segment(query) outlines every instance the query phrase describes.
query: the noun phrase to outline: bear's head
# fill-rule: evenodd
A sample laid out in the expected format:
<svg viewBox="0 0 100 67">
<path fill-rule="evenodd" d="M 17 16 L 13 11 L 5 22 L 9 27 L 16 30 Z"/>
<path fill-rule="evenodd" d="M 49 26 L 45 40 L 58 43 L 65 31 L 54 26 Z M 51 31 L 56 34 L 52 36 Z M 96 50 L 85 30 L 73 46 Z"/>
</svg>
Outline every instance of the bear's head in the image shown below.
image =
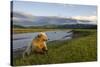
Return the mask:
<svg viewBox="0 0 100 67">
<path fill-rule="evenodd" d="M 40 32 L 37 37 L 42 41 L 47 41 L 48 39 L 48 38 L 46 34 L 47 33 L 41 32 Z"/>
</svg>

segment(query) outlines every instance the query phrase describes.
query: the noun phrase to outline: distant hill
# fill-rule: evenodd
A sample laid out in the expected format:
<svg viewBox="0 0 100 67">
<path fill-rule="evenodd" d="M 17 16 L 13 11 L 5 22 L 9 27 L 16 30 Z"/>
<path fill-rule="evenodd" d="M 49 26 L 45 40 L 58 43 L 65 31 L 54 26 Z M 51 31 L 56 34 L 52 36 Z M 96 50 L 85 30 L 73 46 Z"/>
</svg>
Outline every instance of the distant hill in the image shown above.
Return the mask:
<svg viewBox="0 0 100 67">
<path fill-rule="evenodd" d="M 51 28 L 61 28 L 59 29 L 64 28 L 97 28 L 96 22 L 95 22 L 88 20 L 80 20 L 72 18 L 61 17 L 55 16 L 35 16 L 28 14 L 26 14 L 18 12 L 13 12 L 13 16 L 11 18 L 13 19 L 11 20 L 13 23 L 13 28 L 48 28 L 46 29 Z"/>
<path fill-rule="evenodd" d="M 91 21 L 87 20 L 79 20 L 71 18 L 62 17 L 54 16 L 35 16 L 31 15 L 23 14 L 19 12 L 20 13 L 16 12 L 13 12 L 12 20 L 14 25 L 18 25 L 27 26 L 37 26 L 50 25 L 60 25 L 73 24 L 78 24 L 80 22 L 85 24 L 89 24 L 87 23 L 91 24 Z"/>
<path fill-rule="evenodd" d="M 97 25 L 89 24 L 67 24 L 69 25 L 65 24 L 67 25 L 49 25 L 37 26 L 30 26 L 26 27 L 19 25 L 14 25 L 13 28 L 34 28 L 39 29 L 43 28 L 48 29 L 96 29 L 97 27 Z"/>
<path fill-rule="evenodd" d="M 13 28 L 26 28 L 26 27 L 19 25 L 13 25 Z"/>
</svg>

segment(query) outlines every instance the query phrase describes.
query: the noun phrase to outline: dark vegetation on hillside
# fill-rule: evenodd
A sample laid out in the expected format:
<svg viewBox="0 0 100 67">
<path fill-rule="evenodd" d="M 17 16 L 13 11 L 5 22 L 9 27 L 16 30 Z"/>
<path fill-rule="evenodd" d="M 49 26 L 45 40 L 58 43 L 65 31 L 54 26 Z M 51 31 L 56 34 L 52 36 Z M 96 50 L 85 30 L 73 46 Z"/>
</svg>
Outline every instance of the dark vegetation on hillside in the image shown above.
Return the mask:
<svg viewBox="0 0 100 67">
<path fill-rule="evenodd" d="M 40 28 L 45 29 L 97 29 L 97 25 L 85 24 L 70 24 L 68 25 L 49 25 L 37 26 L 29 26 L 27 27 L 19 25 L 13 25 L 13 28 L 31 28 L 42 29 Z"/>
</svg>

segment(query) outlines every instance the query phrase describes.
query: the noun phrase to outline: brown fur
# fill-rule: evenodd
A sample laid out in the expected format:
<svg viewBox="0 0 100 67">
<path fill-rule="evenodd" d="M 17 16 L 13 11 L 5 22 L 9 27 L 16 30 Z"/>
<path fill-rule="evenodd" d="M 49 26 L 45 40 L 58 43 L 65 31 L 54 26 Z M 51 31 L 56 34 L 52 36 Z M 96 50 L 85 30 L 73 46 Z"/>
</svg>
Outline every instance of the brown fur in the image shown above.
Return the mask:
<svg viewBox="0 0 100 67">
<path fill-rule="evenodd" d="M 40 32 L 32 41 L 31 43 L 27 48 L 24 53 L 25 55 L 27 53 L 29 56 L 29 53 L 35 51 L 33 52 L 39 53 L 43 53 L 47 51 L 48 50 L 47 47 L 46 42 L 48 39 L 47 35 L 43 32 Z"/>
<path fill-rule="evenodd" d="M 47 40 L 48 39 L 46 34 L 42 32 L 41 33 L 40 32 L 36 38 L 32 40 L 32 44 L 35 48 L 35 51 L 40 52 L 42 52 L 48 49 L 47 48 L 45 41 L 46 43 Z"/>
</svg>

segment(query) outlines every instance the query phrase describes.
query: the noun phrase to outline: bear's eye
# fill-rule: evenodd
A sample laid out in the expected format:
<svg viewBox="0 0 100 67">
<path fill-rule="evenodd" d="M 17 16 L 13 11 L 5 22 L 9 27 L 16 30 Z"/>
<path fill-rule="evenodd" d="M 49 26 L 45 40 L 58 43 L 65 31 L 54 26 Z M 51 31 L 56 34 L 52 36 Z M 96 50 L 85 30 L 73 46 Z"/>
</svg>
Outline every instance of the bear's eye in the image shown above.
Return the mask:
<svg viewBox="0 0 100 67">
<path fill-rule="evenodd" d="M 42 35 L 40 34 L 38 34 L 39 39 Z"/>
</svg>

